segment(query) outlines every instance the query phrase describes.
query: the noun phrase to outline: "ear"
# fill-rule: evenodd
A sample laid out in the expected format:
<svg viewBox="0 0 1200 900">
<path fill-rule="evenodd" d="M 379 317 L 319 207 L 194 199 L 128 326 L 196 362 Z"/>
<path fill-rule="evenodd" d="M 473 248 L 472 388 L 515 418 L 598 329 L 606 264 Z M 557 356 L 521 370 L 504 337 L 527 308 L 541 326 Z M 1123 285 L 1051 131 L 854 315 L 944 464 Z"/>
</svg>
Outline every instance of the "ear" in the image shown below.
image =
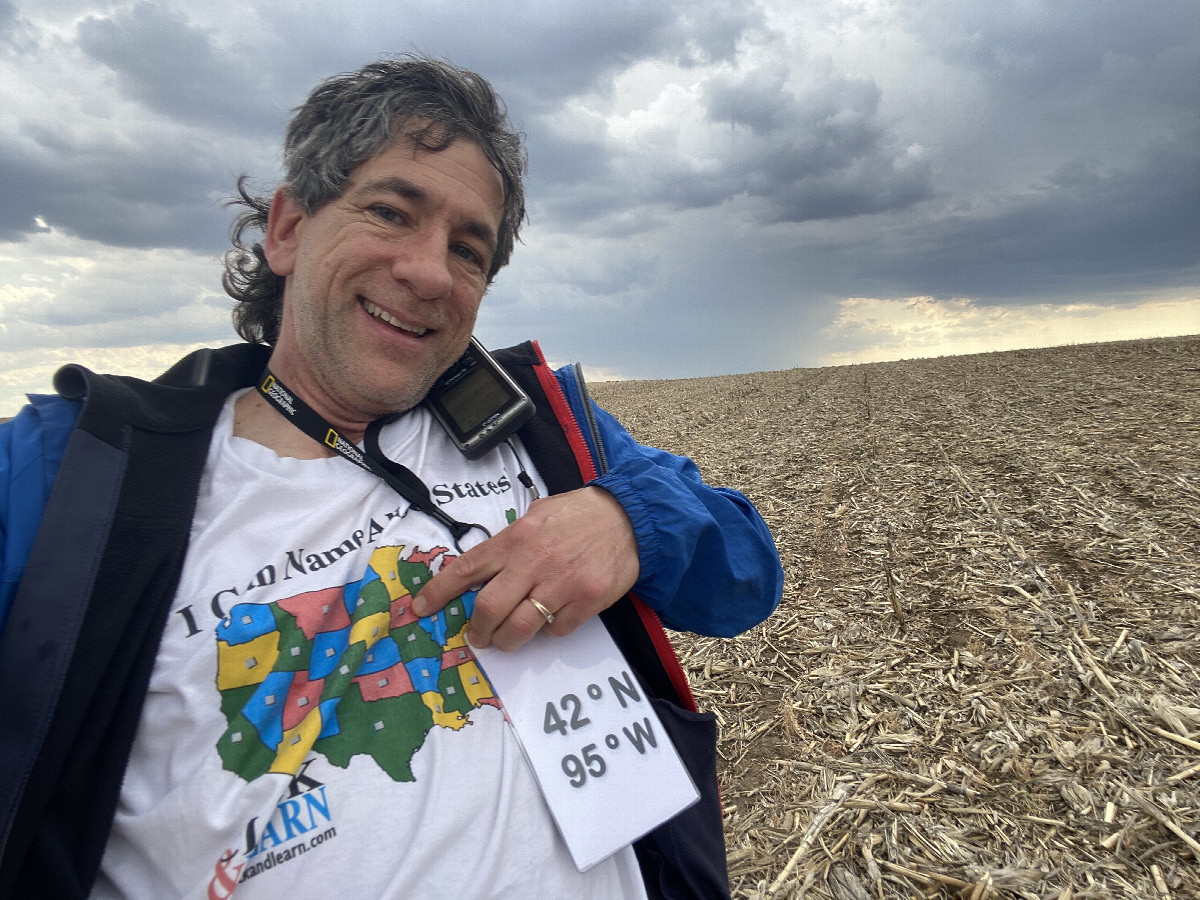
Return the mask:
<svg viewBox="0 0 1200 900">
<path fill-rule="evenodd" d="M 307 218 L 299 203 L 293 198 L 284 185 L 275 191 L 272 199 L 263 246 L 268 263 L 273 272 L 282 277 L 288 277 L 294 271 L 303 223 Z"/>
</svg>

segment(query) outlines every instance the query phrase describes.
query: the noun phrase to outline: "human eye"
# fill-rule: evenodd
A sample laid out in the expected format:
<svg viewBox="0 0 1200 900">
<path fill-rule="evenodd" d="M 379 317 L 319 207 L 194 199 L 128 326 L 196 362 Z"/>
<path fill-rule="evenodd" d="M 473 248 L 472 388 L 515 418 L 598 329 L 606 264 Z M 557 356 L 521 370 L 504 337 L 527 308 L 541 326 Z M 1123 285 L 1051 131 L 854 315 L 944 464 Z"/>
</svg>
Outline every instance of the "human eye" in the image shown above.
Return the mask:
<svg viewBox="0 0 1200 900">
<path fill-rule="evenodd" d="M 394 208 L 385 204 L 375 204 L 370 207 L 371 213 L 376 217 L 385 222 L 391 224 L 398 224 L 404 222 L 404 217 L 402 213 Z"/>
<path fill-rule="evenodd" d="M 484 256 L 468 244 L 459 243 L 452 245 L 451 250 L 452 253 L 465 261 L 474 265 L 482 269 L 485 265 Z"/>
</svg>

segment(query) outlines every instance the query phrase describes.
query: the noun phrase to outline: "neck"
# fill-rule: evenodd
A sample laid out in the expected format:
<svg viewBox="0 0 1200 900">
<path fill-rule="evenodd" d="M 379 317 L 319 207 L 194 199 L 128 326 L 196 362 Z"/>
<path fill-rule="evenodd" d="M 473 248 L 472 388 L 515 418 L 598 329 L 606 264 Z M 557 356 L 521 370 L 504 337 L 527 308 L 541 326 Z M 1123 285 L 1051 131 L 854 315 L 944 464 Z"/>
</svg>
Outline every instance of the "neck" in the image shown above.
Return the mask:
<svg viewBox="0 0 1200 900">
<path fill-rule="evenodd" d="M 290 417 L 279 409 L 256 388 L 240 398 L 235 405 L 233 435 L 257 442 L 272 450 L 279 456 L 306 459 L 326 458 L 337 455 L 333 450 L 298 426 Z M 296 379 L 299 385 L 271 367 L 271 371 L 294 397 L 308 406 L 319 417 L 317 422 L 306 425 L 308 432 L 323 432 L 326 425 L 333 427 L 345 438 L 360 445 L 371 420 L 329 414 L 308 399 L 313 393 L 303 390 L 303 379 Z"/>
</svg>

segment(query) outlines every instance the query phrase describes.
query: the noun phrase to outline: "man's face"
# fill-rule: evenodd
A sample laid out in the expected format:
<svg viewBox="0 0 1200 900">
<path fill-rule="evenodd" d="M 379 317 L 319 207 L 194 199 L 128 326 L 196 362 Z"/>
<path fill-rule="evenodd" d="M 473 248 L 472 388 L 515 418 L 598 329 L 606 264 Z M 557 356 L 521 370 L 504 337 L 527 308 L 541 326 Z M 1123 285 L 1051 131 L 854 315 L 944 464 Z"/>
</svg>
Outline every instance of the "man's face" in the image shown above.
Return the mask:
<svg viewBox="0 0 1200 900">
<path fill-rule="evenodd" d="M 271 360 L 272 369 L 331 421 L 355 422 L 410 408 L 422 400 L 434 380 L 465 351 L 485 289 L 502 217 L 503 190 L 500 176 L 476 144 L 459 139 L 440 152 L 420 150 L 404 137 L 354 170 L 344 193 L 309 216 L 282 190 L 275 195 L 264 248 L 272 270 L 286 278 L 282 326 Z"/>
</svg>

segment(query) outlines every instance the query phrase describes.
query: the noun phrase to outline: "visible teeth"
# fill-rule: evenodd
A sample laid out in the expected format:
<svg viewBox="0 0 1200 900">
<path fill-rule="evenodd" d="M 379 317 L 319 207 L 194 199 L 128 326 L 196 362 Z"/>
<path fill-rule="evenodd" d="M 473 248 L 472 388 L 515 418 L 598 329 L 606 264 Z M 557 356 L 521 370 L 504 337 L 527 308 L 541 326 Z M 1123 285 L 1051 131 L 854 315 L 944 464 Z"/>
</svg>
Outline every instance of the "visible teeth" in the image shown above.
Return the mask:
<svg viewBox="0 0 1200 900">
<path fill-rule="evenodd" d="M 428 329 L 424 328 L 414 328 L 407 326 L 398 320 L 393 316 L 369 301 L 364 299 L 362 302 L 364 309 L 373 316 L 395 327 L 418 336 L 424 335 Z"/>
</svg>

